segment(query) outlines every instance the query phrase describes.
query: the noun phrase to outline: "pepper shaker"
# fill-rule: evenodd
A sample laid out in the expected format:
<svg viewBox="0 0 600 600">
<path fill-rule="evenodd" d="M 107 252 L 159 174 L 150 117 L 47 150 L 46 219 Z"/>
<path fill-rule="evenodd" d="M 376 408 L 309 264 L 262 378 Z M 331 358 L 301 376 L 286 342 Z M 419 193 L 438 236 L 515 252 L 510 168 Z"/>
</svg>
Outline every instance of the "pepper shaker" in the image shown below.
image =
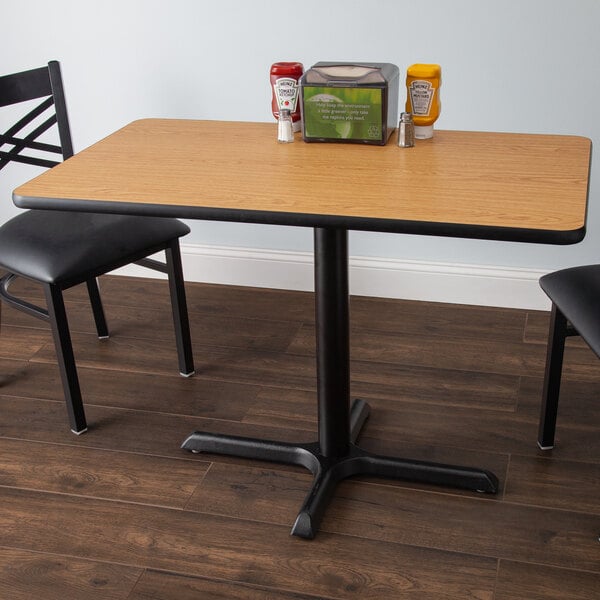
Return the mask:
<svg viewBox="0 0 600 600">
<path fill-rule="evenodd" d="M 414 147 L 415 134 L 414 125 L 411 113 L 403 112 L 401 114 L 398 129 L 398 138 L 397 142 L 399 147 L 407 148 Z"/>
</svg>

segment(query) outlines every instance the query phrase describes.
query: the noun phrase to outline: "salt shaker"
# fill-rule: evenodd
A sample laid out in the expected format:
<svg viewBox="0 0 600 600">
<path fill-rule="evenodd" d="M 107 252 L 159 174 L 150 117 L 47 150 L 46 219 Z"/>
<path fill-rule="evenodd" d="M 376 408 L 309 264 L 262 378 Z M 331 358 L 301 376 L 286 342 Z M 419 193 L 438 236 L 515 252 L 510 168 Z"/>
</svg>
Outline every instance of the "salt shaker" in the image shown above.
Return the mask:
<svg viewBox="0 0 600 600">
<path fill-rule="evenodd" d="M 415 134 L 414 125 L 411 113 L 403 112 L 401 114 L 398 129 L 398 138 L 397 142 L 399 147 L 409 148 L 414 146 Z"/>
<path fill-rule="evenodd" d="M 294 138 L 292 120 L 291 111 L 288 109 L 282 109 L 279 111 L 278 128 L 278 141 L 282 143 L 287 143 L 294 142 Z"/>
</svg>

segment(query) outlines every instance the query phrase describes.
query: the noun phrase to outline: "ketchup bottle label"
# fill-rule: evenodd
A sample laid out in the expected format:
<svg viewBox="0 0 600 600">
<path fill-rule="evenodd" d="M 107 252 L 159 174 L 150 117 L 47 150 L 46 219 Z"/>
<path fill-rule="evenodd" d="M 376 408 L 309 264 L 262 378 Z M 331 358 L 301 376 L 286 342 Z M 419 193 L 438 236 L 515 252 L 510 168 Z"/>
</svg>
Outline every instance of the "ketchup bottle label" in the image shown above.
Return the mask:
<svg viewBox="0 0 600 600">
<path fill-rule="evenodd" d="M 295 113 L 298 99 L 298 83 L 296 79 L 281 77 L 276 80 L 274 84 L 275 93 L 279 110 L 284 109 L 289 109 L 291 113 Z"/>
</svg>

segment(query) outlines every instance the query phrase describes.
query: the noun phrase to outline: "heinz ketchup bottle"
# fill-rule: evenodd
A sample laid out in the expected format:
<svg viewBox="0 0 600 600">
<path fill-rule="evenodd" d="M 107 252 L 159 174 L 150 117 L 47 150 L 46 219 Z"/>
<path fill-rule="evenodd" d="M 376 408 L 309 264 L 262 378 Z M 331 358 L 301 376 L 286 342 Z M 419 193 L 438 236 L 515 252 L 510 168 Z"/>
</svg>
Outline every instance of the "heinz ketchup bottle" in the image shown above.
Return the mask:
<svg viewBox="0 0 600 600">
<path fill-rule="evenodd" d="M 272 90 L 272 111 L 275 118 L 278 119 L 280 109 L 286 109 L 290 110 L 292 121 L 294 131 L 300 131 L 301 127 L 301 117 L 299 101 L 299 81 L 303 73 L 303 65 L 299 62 L 277 62 L 272 65 L 270 71 L 270 79 Z"/>
</svg>

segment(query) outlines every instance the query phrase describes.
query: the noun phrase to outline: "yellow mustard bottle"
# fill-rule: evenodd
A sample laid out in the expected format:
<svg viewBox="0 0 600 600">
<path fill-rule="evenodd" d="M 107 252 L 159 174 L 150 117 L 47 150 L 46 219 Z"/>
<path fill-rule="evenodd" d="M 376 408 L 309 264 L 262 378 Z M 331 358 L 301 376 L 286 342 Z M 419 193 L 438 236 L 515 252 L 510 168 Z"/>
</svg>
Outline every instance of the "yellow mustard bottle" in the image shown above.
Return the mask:
<svg viewBox="0 0 600 600">
<path fill-rule="evenodd" d="M 415 139 L 427 139 L 433 137 L 433 125 L 439 116 L 441 109 L 439 90 L 441 83 L 441 66 L 436 64 L 414 64 L 407 68 L 406 84 L 407 90 L 406 111 L 412 113 L 415 126 Z"/>
</svg>

